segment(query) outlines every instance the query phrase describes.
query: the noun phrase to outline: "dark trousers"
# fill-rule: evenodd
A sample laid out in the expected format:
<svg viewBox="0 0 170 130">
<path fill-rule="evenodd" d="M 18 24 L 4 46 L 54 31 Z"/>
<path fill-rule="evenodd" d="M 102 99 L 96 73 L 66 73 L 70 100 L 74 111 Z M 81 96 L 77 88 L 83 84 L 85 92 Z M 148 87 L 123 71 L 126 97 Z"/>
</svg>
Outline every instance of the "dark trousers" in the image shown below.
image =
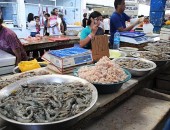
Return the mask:
<svg viewBox="0 0 170 130">
<path fill-rule="evenodd" d="M 109 30 L 105 30 L 105 34 L 109 34 Z"/>
<path fill-rule="evenodd" d="M 37 36 L 35 35 L 40 33 L 36 32 L 31 32 L 30 36 L 33 37 Z"/>
</svg>

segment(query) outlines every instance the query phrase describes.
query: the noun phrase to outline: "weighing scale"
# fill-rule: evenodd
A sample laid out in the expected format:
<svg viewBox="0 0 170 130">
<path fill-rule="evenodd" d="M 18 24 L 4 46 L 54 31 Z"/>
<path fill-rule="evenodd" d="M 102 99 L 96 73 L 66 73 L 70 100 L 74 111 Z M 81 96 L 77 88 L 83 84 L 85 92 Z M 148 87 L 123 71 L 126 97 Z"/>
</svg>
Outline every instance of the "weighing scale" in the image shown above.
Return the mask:
<svg viewBox="0 0 170 130">
<path fill-rule="evenodd" d="M 144 33 L 138 32 L 120 32 L 120 41 L 123 42 L 135 44 L 140 44 L 145 43 L 149 41 L 147 37 L 146 37 Z"/>
<path fill-rule="evenodd" d="M 0 75 L 7 74 L 13 72 L 14 66 L 15 68 L 16 57 L 2 50 L 0 50 L 0 64 L 1 62 L 0 67 Z"/>
</svg>

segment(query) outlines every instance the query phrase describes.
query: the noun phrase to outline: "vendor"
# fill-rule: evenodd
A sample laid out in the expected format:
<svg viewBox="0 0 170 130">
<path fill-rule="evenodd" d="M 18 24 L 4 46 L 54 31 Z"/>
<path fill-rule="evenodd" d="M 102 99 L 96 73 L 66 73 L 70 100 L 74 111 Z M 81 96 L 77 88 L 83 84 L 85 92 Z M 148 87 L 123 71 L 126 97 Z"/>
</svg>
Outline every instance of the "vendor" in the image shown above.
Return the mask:
<svg viewBox="0 0 170 130">
<path fill-rule="evenodd" d="M 140 20 L 138 20 L 133 24 L 127 27 L 126 26 L 125 22 L 130 20 L 130 17 L 128 16 L 124 13 L 125 7 L 125 0 L 115 0 L 114 2 L 114 6 L 116 11 L 112 14 L 110 21 L 110 33 L 111 35 L 110 40 L 111 44 L 113 42 L 114 34 L 117 30 L 120 32 L 126 31 L 130 31 L 132 29 L 138 24 L 140 23 Z"/>
<path fill-rule="evenodd" d="M 102 16 L 100 12 L 96 11 L 95 11 L 91 13 L 87 22 L 87 26 L 81 31 L 80 40 L 80 46 L 87 49 L 91 49 L 91 41 L 94 37 L 96 35 L 104 35 L 104 33 L 103 29 L 99 27 L 100 23 L 101 16 Z"/>
<path fill-rule="evenodd" d="M 22 61 L 27 60 L 27 55 L 20 41 L 15 33 L 11 30 L 10 29 L 3 26 L 2 27 L 3 20 L 4 19 L 0 18 L 0 49 L 5 51 L 16 56 L 16 64 L 17 66 L 19 62 Z"/>
</svg>

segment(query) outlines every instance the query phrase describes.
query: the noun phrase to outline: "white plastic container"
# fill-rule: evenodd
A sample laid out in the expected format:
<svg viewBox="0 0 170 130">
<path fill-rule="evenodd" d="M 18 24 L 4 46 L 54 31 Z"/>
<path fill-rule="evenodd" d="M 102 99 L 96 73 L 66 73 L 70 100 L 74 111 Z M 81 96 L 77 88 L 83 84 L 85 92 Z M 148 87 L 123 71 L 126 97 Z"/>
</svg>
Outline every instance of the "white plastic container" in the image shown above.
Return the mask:
<svg viewBox="0 0 170 130">
<path fill-rule="evenodd" d="M 153 30 L 154 26 L 150 23 L 146 24 L 145 25 L 144 23 L 143 28 L 144 33 L 149 34 L 153 34 Z"/>
</svg>

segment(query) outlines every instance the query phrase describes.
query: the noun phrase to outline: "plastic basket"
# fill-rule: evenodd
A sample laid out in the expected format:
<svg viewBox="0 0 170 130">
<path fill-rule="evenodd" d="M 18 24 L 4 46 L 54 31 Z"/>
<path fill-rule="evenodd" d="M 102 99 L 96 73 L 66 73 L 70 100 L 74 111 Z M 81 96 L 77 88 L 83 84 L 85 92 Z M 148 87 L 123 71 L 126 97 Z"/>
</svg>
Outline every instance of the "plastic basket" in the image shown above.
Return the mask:
<svg viewBox="0 0 170 130">
<path fill-rule="evenodd" d="M 155 33 L 159 33 L 161 29 L 161 26 L 154 26 L 153 32 Z"/>
<path fill-rule="evenodd" d="M 151 5 L 150 3 L 151 7 L 150 5 L 150 11 L 164 11 L 165 9 L 166 0 L 151 0 Z"/>
<path fill-rule="evenodd" d="M 154 26 L 162 26 L 163 22 L 164 14 L 164 12 L 150 12 L 150 21 L 153 25 Z"/>
</svg>

